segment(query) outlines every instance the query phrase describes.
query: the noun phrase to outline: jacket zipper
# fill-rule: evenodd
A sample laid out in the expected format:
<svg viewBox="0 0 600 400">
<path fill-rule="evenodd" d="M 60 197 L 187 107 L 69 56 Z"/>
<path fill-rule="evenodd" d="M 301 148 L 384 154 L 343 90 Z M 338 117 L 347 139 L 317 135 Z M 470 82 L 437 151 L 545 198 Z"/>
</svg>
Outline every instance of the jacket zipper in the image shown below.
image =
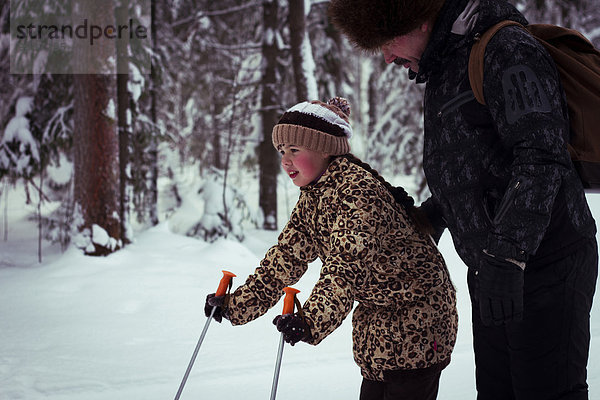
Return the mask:
<svg viewBox="0 0 600 400">
<path fill-rule="evenodd" d="M 521 182 L 517 181 L 513 186 L 509 187 L 503 199 L 494 218 L 493 223 L 494 225 L 498 225 L 501 221 L 505 215 L 512 204 L 514 198 L 518 189 L 520 186 Z"/>
<path fill-rule="evenodd" d="M 459 94 L 441 106 L 440 110 L 438 113 L 438 117 L 442 117 L 444 114 L 449 113 L 455 110 L 459 107 L 468 102 L 475 99 L 472 89 Z"/>
</svg>

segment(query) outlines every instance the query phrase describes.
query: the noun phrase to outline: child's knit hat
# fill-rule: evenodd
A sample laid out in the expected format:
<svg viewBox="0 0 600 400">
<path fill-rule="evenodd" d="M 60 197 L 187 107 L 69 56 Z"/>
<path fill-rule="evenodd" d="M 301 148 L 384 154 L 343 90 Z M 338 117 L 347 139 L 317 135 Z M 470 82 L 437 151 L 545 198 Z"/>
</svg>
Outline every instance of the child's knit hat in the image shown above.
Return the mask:
<svg viewBox="0 0 600 400">
<path fill-rule="evenodd" d="M 350 152 L 350 146 L 348 140 L 352 135 L 352 130 L 349 123 L 350 107 L 346 99 L 335 97 L 324 103 L 320 101 L 304 102 L 298 104 L 287 110 L 273 128 L 272 141 L 275 148 L 282 144 L 302 146 L 310 150 L 332 155 L 342 155 Z"/>
</svg>

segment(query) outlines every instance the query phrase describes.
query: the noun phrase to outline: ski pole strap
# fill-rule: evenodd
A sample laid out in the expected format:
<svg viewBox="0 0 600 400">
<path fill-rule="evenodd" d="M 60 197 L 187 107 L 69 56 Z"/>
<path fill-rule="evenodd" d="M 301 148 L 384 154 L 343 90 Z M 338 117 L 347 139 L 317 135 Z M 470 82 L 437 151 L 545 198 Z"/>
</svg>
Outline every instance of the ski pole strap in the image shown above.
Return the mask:
<svg viewBox="0 0 600 400">
<path fill-rule="evenodd" d="M 304 319 L 305 315 L 301 304 L 297 297 L 294 297 L 294 303 L 297 310 L 298 315 Z"/>
<path fill-rule="evenodd" d="M 231 295 L 230 294 L 232 287 L 232 279 L 229 283 L 228 287 L 227 292 L 225 295 L 222 307 L 223 310 L 227 310 Z"/>
<path fill-rule="evenodd" d="M 227 311 L 230 298 L 230 292 L 232 288 L 233 282 L 233 277 L 236 277 L 236 275 L 229 271 L 223 270 L 223 276 L 220 281 L 219 285 L 216 292 L 215 291 L 215 296 L 224 296 L 224 300 L 222 306 L 221 305 L 223 315 L 227 314 Z"/>
</svg>

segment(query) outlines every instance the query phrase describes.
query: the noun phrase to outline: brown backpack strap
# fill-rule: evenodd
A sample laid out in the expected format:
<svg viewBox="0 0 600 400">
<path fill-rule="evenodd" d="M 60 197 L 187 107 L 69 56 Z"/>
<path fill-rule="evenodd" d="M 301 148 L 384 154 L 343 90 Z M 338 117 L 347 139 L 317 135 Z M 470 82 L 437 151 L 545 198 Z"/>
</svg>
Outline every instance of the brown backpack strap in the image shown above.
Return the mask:
<svg viewBox="0 0 600 400">
<path fill-rule="evenodd" d="M 468 71 L 470 85 L 477 101 L 485 106 L 485 101 L 483 92 L 484 58 L 485 50 L 488 43 L 495 34 L 498 31 L 504 27 L 514 25 L 524 27 L 516 21 L 506 20 L 496 24 L 487 30 L 484 34 L 477 38 L 471 50 L 469 58 Z"/>
</svg>

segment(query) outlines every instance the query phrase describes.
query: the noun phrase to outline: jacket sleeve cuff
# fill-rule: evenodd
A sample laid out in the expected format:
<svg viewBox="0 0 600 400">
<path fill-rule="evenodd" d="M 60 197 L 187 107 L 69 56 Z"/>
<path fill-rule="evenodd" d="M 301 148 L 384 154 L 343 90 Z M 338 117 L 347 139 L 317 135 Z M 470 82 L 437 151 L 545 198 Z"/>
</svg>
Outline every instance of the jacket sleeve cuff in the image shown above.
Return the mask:
<svg viewBox="0 0 600 400">
<path fill-rule="evenodd" d="M 302 341 L 303 341 L 311 345 L 315 345 L 315 346 L 321 342 L 324 338 L 324 337 L 320 338 L 316 338 L 313 336 L 313 332 L 316 332 L 316 328 L 314 322 L 304 314 L 303 316 L 304 320 L 307 325 L 309 333 Z"/>
<path fill-rule="evenodd" d="M 495 234 L 490 234 L 488 237 L 486 252 L 491 255 L 508 260 L 526 263 L 529 257 L 529 255 L 522 249 L 518 247 L 515 243 Z"/>
</svg>

